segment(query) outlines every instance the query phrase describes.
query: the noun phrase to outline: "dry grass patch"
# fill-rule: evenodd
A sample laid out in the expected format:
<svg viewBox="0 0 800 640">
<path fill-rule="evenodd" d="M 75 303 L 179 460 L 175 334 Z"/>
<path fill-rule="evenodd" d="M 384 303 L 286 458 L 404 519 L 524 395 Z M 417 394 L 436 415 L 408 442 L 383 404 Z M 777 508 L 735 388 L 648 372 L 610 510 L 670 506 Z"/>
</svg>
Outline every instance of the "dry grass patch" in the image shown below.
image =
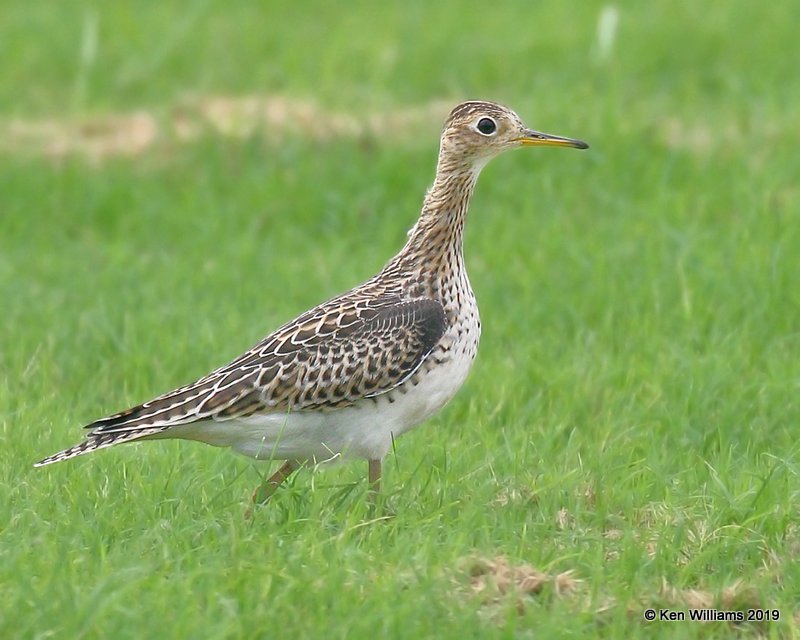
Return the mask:
<svg viewBox="0 0 800 640">
<path fill-rule="evenodd" d="M 680 589 L 670 585 L 666 581 L 662 582 L 661 590 L 656 600 L 656 604 L 662 604 L 674 606 L 682 606 L 692 609 L 709 609 L 714 608 L 726 610 L 746 610 L 752 608 L 758 608 L 763 605 L 755 588 L 745 585 L 742 580 L 737 580 L 717 593 L 706 590 L 692 588 Z"/>
<path fill-rule="evenodd" d="M 738 611 L 746 614 L 749 609 L 770 609 L 770 603 L 764 602 L 757 588 L 738 579 L 719 591 L 696 588 L 678 588 L 663 579 L 659 588 L 623 603 L 610 594 L 600 601 L 592 600 L 584 581 L 571 570 L 558 573 L 544 572 L 525 563 L 515 563 L 502 555 L 490 558 L 473 558 L 467 561 L 463 573 L 467 581 L 466 589 L 469 596 L 478 600 L 484 613 L 491 619 L 504 620 L 504 614 L 510 606 L 522 617 L 534 602 L 548 604 L 558 600 L 566 601 L 577 615 L 590 615 L 600 627 L 608 622 L 608 616 L 615 612 L 646 625 L 659 623 L 644 620 L 644 611 L 648 609 L 678 611 L 686 612 L 687 618 L 689 609 L 703 610 Z M 754 622 L 710 621 L 701 623 L 723 628 L 755 631 L 759 634 L 764 633 L 774 622 L 766 621 Z M 800 613 L 793 611 L 781 611 L 781 624 L 798 625 Z M 462 577 L 460 589 L 465 589 Z M 609 532 L 613 538 L 617 533 Z"/>
<path fill-rule="evenodd" d="M 165 143 L 189 143 L 209 134 L 225 137 L 244 139 L 259 136 L 267 143 L 277 143 L 289 136 L 299 136 L 321 141 L 342 137 L 385 137 L 399 140 L 425 126 L 435 133 L 446 114 L 450 103 L 439 101 L 382 112 L 358 114 L 333 111 L 318 103 L 281 96 L 207 96 L 190 99 L 168 107 L 164 115 L 144 110 L 120 114 L 107 114 L 89 117 L 71 117 L 30 120 L 17 118 L 0 124 L 0 150 L 9 153 L 24 153 L 57 159 L 71 155 L 80 155 L 95 163 L 111 158 L 136 156 Z"/>
<path fill-rule="evenodd" d="M 497 556 L 489 559 L 481 558 L 471 560 L 468 567 L 469 589 L 472 596 L 479 598 L 483 606 L 493 610 L 511 598 L 517 612 L 521 615 L 525 612 L 526 606 L 533 597 L 543 595 L 546 591 L 557 597 L 573 596 L 579 592 L 583 581 L 575 577 L 571 570 L 555 574 L 543 572 L 527 564 L 514 564 L 504 556 Z"/>
</svg>

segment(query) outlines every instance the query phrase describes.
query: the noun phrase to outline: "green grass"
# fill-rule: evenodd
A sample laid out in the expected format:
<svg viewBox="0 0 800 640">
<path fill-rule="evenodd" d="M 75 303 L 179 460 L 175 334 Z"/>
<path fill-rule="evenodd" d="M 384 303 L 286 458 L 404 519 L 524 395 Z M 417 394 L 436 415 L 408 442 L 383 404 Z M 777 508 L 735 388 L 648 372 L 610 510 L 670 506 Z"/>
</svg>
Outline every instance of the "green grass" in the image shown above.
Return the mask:
<svg viewBox="0 0 800 640">
<path fill-rule="evenodd" d="M 164 442 L 125 446 L 41 470 L 31 462 L 81 438 L 80 425 L 197 377 L 237 354 L 294 314 L 370 276 L 400 247 L 432 177 L 438 121 L 352 138 L 291 135 L 276 146 L 268 129 L 240 140 L 209 131 L 187 144 L 166 135 L 142 154 L 89 161 L 79 153 L 56 158 L 0 141 L 0 492 L 0 637 L 230 637 L 797 637 L 800 633 L 800 219 L 795 6 L 791 3 L 621 3 L 616 46 L 606 60 L 593 53 L 600 3 L 399 3 L 379 12 L 369 3 L 309 7 L 308 3 L 129 3 L 118 7 L 6 1 L 0 33 L 0 129 L 20 121 L 90 121 L 93 117 L 147 110 L 163 121 L 187 102 L 209 95 L 278 95 L 361 116 L 443 100 L 483 97 L 505 101 L 535 128 L 589 140 L 591 151 L 515 152 L 492 162 L 478 183 L 465 248 L 485 327 L 480 355 L 464 389 L 444 412 L 399 441 L 385 465 L 386 519 L 377 518 L 366 503 L 365 462 L 298 473 L 270 504 L 246 520 L 247 497 L 269 467 L 199 444 Z M 780 609 L 780 622 L 754 625 L 643 622 L 645 607 L 685 609 L 703 591 L 717 607 Z M 560 591 L 551 580 L 535 595 L 491 586 L 476 594 L 476 562 L 502 556 L 511 564 L 580 580 L 573 592 Z M 95 24 L 98 53 L 80 60 L 81 41 Z"/>
</svg>

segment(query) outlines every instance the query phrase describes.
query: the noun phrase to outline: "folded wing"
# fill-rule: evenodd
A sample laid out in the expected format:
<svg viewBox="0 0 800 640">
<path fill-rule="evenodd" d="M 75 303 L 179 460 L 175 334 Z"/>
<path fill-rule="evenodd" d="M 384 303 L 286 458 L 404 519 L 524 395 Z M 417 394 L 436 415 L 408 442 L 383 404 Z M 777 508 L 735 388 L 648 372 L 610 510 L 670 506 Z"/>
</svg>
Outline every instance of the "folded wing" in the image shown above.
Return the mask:
<svg viewBox="0 0 800 640">
<path fill-rule="evenodd" d="M 446 329 L 446 315 L 440 302 L 425 298 L 406 300 L 388 296 L 367 301 L 352 301 L 346 297 L 311 310 L 276 331 L 239 358 L 195 382 L 124 411 L 96 421 L 86 426 L 90 431 L 87 441 L 43 460 L 39 464 L 48 464 L 120 442 L 160 434 L 173 426 L 203 420 L 229 420 L 269 412 L 334 410 L 391 391 L 413 376 L 433 350 Z"/>
</svg>

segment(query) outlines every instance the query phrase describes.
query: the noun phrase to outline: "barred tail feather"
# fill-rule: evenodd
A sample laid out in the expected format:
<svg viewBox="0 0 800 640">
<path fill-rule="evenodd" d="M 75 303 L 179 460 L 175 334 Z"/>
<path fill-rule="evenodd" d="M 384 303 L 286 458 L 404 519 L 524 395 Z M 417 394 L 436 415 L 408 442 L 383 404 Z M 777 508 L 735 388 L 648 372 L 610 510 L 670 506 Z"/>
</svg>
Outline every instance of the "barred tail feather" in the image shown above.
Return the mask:
<svg viewBox="0 0 800 640">
<path fill-rule="evenodd" d="M 115 432 L 90 434 L 85 441 L 47 457 L 35 463 L 33 467 L 39 467 L 66 460 L 110 446 L 140 439 L 157 434 L 165 430 L 166 426 L 140 428 L 135 431 Z"/>
</svg>

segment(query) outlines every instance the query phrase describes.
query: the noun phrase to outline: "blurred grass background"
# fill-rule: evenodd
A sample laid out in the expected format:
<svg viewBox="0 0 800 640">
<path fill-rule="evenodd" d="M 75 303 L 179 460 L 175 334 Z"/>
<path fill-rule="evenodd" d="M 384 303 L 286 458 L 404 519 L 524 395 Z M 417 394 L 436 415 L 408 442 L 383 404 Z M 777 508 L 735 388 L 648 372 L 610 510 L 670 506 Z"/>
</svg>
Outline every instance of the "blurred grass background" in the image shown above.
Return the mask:
<svg viewBox="0 0 800 640">
<path fill-rule="evenodd" d="M 0 11 L 0 466 L 3 506 L 0 540 L 0 636 L 5 637 L 389 637 L 728 636 L 797 637 L 800 593 L 797 424 L 800 383 L 800 224 L 795 3 L 713 3 L 347 3 L 34 3 L 8 0 Z M 34 471 L 32 462 L 81 438 L 80 425 L 197 377 L 237 354 L 296 313 L 371 276 L 401 246 L 433 175 L 438 130 L 449 105 L 473 97 L 503 101 L 535 128 L 588 140 L 586 153 L 547 151 L 507 154 L 487 167 L 476 191 L 465 250 L 484 325 L 481 353 L 465 388 L 445 411 L 401 440 L 385 466 L 389 519 L 376 521 L 364 503 L 365 464 L 355 463 L 299 475 L 249 522 L 242 515 L 263 467 L 225 451 L 188 443 L 144 443 Z M 643 622 L 645 606 L 682 610 L 702 606 L 779 609 L 781 621 L 745 625 Z M 546 576 L 540 591 L 521 578 L 532 567 Z"/>
</svg>

